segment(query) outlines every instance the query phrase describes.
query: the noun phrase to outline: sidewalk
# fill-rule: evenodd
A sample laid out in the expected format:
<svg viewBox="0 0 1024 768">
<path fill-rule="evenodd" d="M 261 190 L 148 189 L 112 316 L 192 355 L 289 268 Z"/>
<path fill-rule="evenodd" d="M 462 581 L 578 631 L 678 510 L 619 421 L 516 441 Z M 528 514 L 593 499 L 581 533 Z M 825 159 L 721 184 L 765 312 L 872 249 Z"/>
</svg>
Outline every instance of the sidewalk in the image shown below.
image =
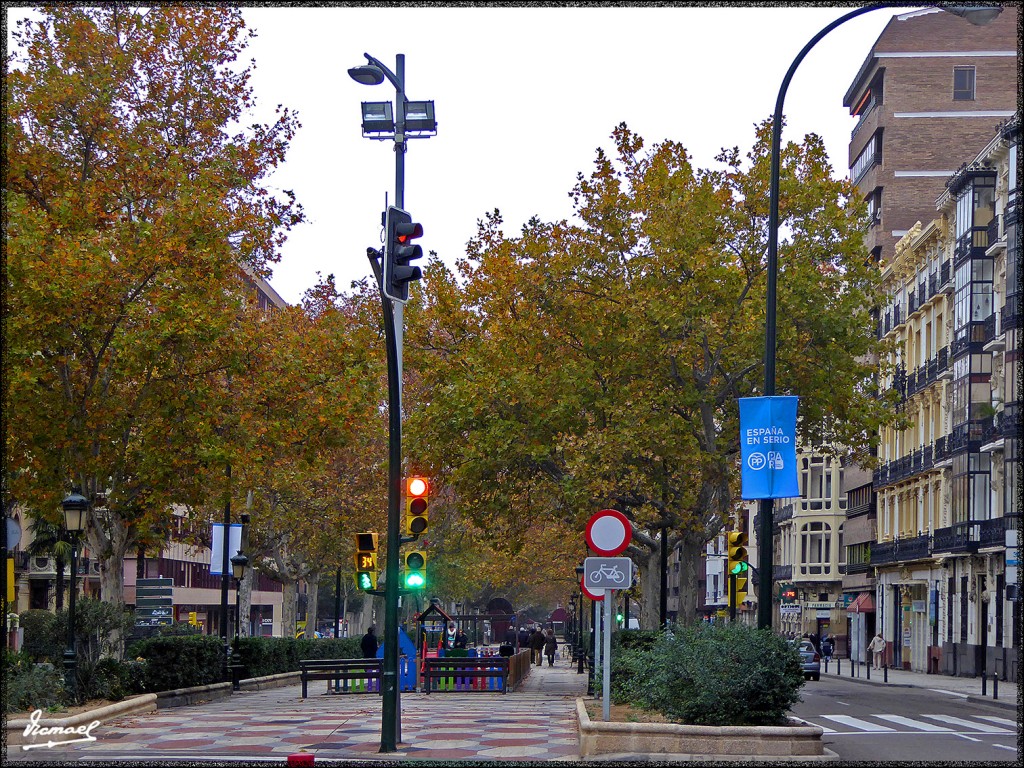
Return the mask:
<svg viewBox="0 0 1024 768">
<path fill-rule="evenodd" d="M 26 751 L 12 747 L 6 757 L 20 762 L 97 760 L 150 762 L 163 759 L 188 760 L 267 760 L 284 762 L 289 755 L 302 751 L 314 754 L 316 761 L 374 762 L 411 759 L 437 761 L 468 760 L 578 761 L 579 747 L 575 699 L 586 694 L 587 676 L 576 672 L 576 666 L 560 658 L 554 667 L 532 667 L 528 677 L 515 692 L 432 693 L 406 692 L 401 693 L 401 739 L 395 752 L 379 754 L 381 739 L 381 697 L 375 694 L 327 695 L 325 686 L 310 686 L 308 699 L 301 699 L 301 684 L 259 691 L 239 692 L 223 700 L 122 717 L 94 730 L 95 742 Z"/>
<path fill-rule="evenodd" d="M 985 682 L 985 696 L 982 695 L 982 678 L 956 677 L 939 674 L 930 674 L 894 669 L 882 670 L 868 669 L 869 664 L 852 665 L 847 658 L 829 662 L 826 672 L 826 664 L 822 662 L 822 679 L 838 676 L 845 680 L 869 684 L 917 687 L 938 691 L 965 698 L 969 701 L 993 704 L 1009 708 L 1018 709 L 1018 684 L 999 680 L 994 686 L 991 674 Z M 992 698 L 995 692 L 999 698 Z"/>
</svg>

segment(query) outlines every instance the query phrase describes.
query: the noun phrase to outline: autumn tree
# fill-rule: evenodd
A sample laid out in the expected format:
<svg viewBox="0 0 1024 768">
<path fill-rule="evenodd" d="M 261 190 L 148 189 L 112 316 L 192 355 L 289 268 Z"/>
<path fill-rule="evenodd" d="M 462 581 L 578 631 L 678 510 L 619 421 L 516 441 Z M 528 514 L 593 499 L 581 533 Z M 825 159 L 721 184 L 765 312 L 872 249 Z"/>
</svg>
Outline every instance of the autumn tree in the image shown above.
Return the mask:
<svg viewBox="0 0 1024 768">
<path fill-rule="evenodd" d="M 203 470 L 228 458 L 217 433 L 226 377 L 240 362 L 234 336 L 247 291 L 242 280 L 242 265 L 259 274 L 273 260 L 288 229 L 303 217 L 291 194 L 273 195 L 263 181 L 282 159 L 298 125 L 294 115 L 280 108 L 274 123 L 239 127 L 253 104 L 249 68 L 236 64 L 249 39 L 239 10 L 225 7 L 159 6 L 135 9 L 112 3 L 101 7 L 46 5 L 39 21 L 21 21 L 5 71 L 4 192 L 7 256 L 5 274 L 5 468 L 12 497 L 34 510 L 52 511 L 73 484 L 93 501 L 86 541 L 100 565 L 102 598 L 121 602 L 123 558 L 144 533 L 159 528 L 170 502 L 201 503 Z"/>
<path fill-rule="evenodd" d="M 716 171 L 695 169 L 682 145 L 668 140 L 645 151 L 642 140 L 623 125 L 615 130 L 616 158 L 599 151 L 590 177 L 580 175 L 572 192 L 577 222 L 528 222 L 517 239 L 504 236 L 498 211 L 485 218 L 455 276 L 437 262 L 431 265 L 419 323 L 411 320 L 410 362 L 422 371 L 424 407 L 411 415 L 409 431 L 435 450 L 431 460 L 464 502 L 463 509 L 483 530 L 526 529 L 526 521 L 541 518 L 580 532 L 586 519 L 603 506 L 617 507 L 633 520 L 634 536 L 629 553 L 640 566 L 643 626 L 657 624 L 661 535 L 682 548 L 680 620 L 695 616 L 698 550 L 719 530 L 738 499 L 738 397 L 759 395 L 763 369 L 769 123 L 758 126 L 753 148 L 745 159 L 737 149 L 722 151 Z M 781 207 L 786 238 L 780 247 L 778 389 L 801 396 L 800 436 L 806 444 L 839 451 L 842 446 L 868 447 L 861 438 L 882 415 L 868 385 L 872 371 L 864 356 L 876 342 L 870 315 L 877 275 L 862 250 L 862 212 L 848 182 L 834 180 L 819 138 L 809 135 L 802 144 L 788 144 L 783 153 Z"/>
</svg>

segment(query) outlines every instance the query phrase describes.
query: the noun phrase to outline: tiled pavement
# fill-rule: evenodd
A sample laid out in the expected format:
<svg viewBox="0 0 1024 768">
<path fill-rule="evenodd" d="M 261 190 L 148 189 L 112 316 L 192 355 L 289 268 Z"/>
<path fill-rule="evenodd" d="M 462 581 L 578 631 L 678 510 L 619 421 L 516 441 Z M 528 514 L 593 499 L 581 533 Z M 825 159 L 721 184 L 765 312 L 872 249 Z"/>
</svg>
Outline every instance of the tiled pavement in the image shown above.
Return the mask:
<svg viewBox="0 0 1024 768">
<path fill-rule="evenodd" d="M 11 748 L 7 758 L 14 760 L 78 761 L 233 760 L 284 762 L 287 756 L 302 750 L 313 753 L 317 761 L 446 760 L 492 761 L 501 760 L 578 760 L 578 738 L 574 699 L 586 693 L 586 677 L 562 659 L 553 667 L 535 667 L 520 690 L 506 694 L 494 693 L 405 692 L 401 694 L 401 740 L 395 753 L 379 754 L 381 735 L 381 698 L 374 694 L 327 695 L 318 685 L 311 685 L 309 698 L 302 700 L 300 684 L 257 692 L 242 692 L 220 701 L 130 716 L 104 724 L 93 732 L 96 742 L 27 751 Z"/>
</svg>

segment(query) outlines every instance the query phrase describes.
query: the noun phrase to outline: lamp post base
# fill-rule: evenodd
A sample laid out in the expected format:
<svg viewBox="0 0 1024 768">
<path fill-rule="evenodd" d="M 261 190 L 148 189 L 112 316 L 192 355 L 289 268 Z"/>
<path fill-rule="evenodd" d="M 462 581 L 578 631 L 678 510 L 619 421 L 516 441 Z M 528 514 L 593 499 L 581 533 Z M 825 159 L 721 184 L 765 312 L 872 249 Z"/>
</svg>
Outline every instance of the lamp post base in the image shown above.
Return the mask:
<svg viewBox="0 0 1024 768">
<path fill-rule="evenodd" d="M 66 689 L 70 692 L 71 698 L 73 703 L 77 704 L 78 700 L 77 671 L 77 659 L 75 650 L 70 648 L 64 650 L 63 659 L 63 663 L 65 674 L 65 681 Z"/>
</svg>

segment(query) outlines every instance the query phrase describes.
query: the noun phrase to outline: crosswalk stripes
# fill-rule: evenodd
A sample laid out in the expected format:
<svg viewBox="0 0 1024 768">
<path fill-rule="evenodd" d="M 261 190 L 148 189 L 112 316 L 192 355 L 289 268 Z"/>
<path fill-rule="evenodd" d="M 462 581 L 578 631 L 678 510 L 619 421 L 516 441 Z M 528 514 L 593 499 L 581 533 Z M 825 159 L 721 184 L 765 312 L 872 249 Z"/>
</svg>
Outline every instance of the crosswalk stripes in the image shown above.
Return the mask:
<svg viewBox="0 0 1024 768">
<path fill-rule="evenodd" d="M 824 733 L 834 734 L 859 733 L 911 733 L 915 732 L 930 733 L 955 733 L 959 731 L 968 731 L 989 734 L 1008 734 L 1016 732 L 1018 725 L 1016 721 L 996 716 L 976 715 L 974 721 L 948 715 L 928 714 L 920 714 L 915 717 L 937 722 L 930 722 L 901 715 L 882 713 L 874 713 L 860 717 L 845 715 L 823 715 L 817 716 L 852 730 L 839 731 L 816 723 L 805 722 L 822 727 Z M 883 721 L 894 726 L 884 725 L 876 721 Z"/>
<path fill-rule="evenodd" d="M 1006 733 L 1007 729 L 981 723 L 978 723 L 947 715 L 932 715 L 924 714 L 923 717 L 955 725 L 985 733 Z"/>
<path fill-rule="evenodd" d="M 885 726 L 872 723 L 855 717 L 843 715 L 824 715 L 824 717 L 835 722 L 852 727 L 865 732 L 893 732 L 895 729 Z"/>
</svg>

